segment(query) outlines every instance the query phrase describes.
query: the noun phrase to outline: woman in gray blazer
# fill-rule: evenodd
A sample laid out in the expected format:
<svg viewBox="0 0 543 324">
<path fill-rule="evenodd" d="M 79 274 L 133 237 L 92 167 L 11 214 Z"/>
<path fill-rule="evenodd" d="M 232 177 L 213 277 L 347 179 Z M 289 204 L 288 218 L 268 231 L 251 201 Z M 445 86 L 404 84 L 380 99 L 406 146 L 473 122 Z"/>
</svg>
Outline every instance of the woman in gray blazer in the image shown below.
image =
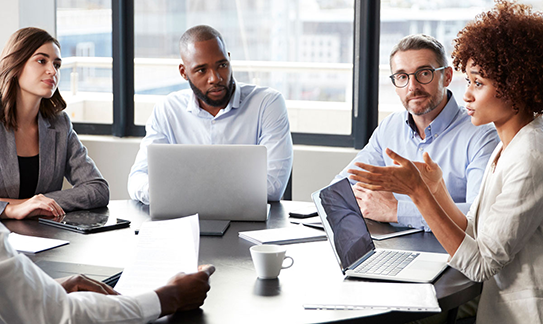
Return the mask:
<svg viewBox="0 0 543 324">
<path fill-rule="evenodd" d="M 58 89 L 61 60 L 59 42 L 44 30 L 30 27 L 18 30 L 11 36 L 2 53 L 0 65 L 0 217 L 21 219 L 37 215 L 58 216 L 75 209 L 86 209 L 107 206 L 109 199 L 109 186 L 89 157 L 86 149 L 79 140 L 67 115 L 63 110 L 67 106 Z M 64 176 L 73 187 L 66 190 L 62 190 Z"/>
</svg>

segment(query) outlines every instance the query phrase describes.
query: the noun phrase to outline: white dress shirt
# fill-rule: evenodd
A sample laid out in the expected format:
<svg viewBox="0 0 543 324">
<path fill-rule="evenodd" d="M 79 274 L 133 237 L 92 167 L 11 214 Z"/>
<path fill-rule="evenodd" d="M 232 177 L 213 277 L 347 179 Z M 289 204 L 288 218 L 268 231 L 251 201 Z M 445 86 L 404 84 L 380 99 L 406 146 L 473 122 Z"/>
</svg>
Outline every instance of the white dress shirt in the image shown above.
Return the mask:
<svg viewBox="0 0 543 324">
<path fill-rule="evenodd" d="M 450 261 L 450 265 L 463 273 L 473 281 L 484 281 L 483 289 L 478 308 L 477 323 L 543 323 L 543 119 L 538 117 L 519 131 L 504 150 L 502 143 L 497 146 L 490 159 L 484 175 L 482 187 L 467 216 L 468 222 L 465 238 Z"/>
<path fill-rule="evenodd" d="M 67 294 L 62 286 L 46 274 L 24 255 L 17 252 L 8 242 L 8 229 L 0 222 L 0 323 L 12 324 L 17 323 L 30 323 L 34 324 L 47 323 L 144 323 L 157 319 L 161 311 L 161 306 L 157 295 L 154 291 L 136 296 L 121 296 L 105 295 L 89 292 L 76 292 Z"/>
<path fill-rule="evenodd" d="M 270 88 L 251 85 L 236 82 L 234 92 L 228 105 L 215 116 L 200 108 L 196 97 L 191 89 L 187 89 L 171 93 L 155 105 L 153 112 L 146 124 L 146 135 L 142 140 L 141 145 L 128 179 L 128 191 L 131 198 L 149 205 L 149 192 L 147 150 L 147 146 L 154 143 L 185 144 L 254 144 L 267 146 L 267 176 L 268 200 L 273 201 L 280 200 L 285 190 L 291 171 L 293 157 L 292 144 L 290 129 L 285 101 L 280 93 Z"/>
</svg>

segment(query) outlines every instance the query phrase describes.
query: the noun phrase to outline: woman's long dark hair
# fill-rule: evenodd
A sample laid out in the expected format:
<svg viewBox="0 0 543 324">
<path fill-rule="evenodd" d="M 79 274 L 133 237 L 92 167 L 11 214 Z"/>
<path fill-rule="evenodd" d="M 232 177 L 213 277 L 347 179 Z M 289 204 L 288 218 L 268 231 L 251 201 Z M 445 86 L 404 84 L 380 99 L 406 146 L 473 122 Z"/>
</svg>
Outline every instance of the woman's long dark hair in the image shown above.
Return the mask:
<svg viewBox="0 0 543 324">
<path fill-rule="evenodd" d="M 11 36 L 3 50 L 0 61 L 0 121 L 6 128 L 15 130 L 18 128 L 16 117 L 16 106 L 17 92 L 19 89 L 18 79 L 26 63 L 32 56 L 38 48 L 47 43 L 51 42 L 60 48 L 59 42 L 46 31 L 38 28 L 30 27 L 26 27 L 18 30 Z M 55 115 L 66 107 L 66 103 L 60 94 L 58 87 L 51 98 L 42 98 L 39 110 L 45 118 L 49 118 Z"/>
</svg>

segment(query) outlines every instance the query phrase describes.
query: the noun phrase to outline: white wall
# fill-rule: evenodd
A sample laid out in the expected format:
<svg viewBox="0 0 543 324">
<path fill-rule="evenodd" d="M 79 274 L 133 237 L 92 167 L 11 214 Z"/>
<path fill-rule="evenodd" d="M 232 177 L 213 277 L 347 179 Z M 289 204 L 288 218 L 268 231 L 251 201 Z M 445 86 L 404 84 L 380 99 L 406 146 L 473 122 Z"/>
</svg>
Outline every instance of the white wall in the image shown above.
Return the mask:
<svg viewBox="0 0 543 324">
<path fill-rule="evenodd" d="M 314 146 L 305 146 L 295 145 L 294 154 L 293 177 L 292 181 L 293 189 L 293 200 L 310 201 L 310 194 L 315 191 L 327 185 L 354 157 L 357 151 L 351 148 L 337 148 Z M 91 157 L 109 183 L 111 192 L 111 199 L 129 199 L 126 187 L 129 172 L 139 148 L 140 138 L 117 138 L 109 136 L 80 135 L 80 139 L 87 148 Z"/>
<path fill-rule="evenodd" d="M 55 0 L 0 0 L 0 20 L 1 24 L 0 33 L 0 45 L 2 49 L 12 33 L 21 28 L 30 26 L 37 27 L 47 30 L 51 35 L 56 36 L 56 11 Z"/>
</svg>

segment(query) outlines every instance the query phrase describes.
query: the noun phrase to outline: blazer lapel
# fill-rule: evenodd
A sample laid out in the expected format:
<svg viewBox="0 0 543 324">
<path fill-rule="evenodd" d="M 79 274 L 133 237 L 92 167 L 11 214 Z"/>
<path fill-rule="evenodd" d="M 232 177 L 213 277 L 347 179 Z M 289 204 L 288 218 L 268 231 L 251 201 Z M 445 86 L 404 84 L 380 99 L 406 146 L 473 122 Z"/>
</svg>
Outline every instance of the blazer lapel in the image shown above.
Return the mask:
<svg viewBox="0 0 543 324">
<path fill-rule="evenodd" d="M 485 169 L 481 184 L 480 190 L 478 194 L 477 205 L 475 211 L 474 227 L 473 228 L 476 236 L 478 232 L 478 225 L 480 217 L 480 208 L 484 198 L 484 192 L 487 185 L 488 178 L 491 173 L 494 172 L 495 164 L 494 162 L 496 157 L 501 151 L 503 147 L 501 141 L 498 145 L 499 149 L 498 151 L 494 151 L 490 158 L 487 166 Z"/>
<path fill-rule="evenodd" d="M 53 180 L 54 173 L 56 162 L 56 130 L 52 127 L 48 120 L 44 119 L 40 113 L 38 118 L 39 134 L 39 176 L 36 193 L 42 193 L 46 191 Z"/>
<path fill-rule="evenodd" d="M 0 167 L 0 175 L 9 198 L 16 199 L 19 197 L 19 185 L 20 181 L 19 176 L 19 169 L 14 133 L 15 132 L 6 130 L 4 126 L 0 126 L 0 147 L 2 151 L 0 154 Z"/>
</svg>

